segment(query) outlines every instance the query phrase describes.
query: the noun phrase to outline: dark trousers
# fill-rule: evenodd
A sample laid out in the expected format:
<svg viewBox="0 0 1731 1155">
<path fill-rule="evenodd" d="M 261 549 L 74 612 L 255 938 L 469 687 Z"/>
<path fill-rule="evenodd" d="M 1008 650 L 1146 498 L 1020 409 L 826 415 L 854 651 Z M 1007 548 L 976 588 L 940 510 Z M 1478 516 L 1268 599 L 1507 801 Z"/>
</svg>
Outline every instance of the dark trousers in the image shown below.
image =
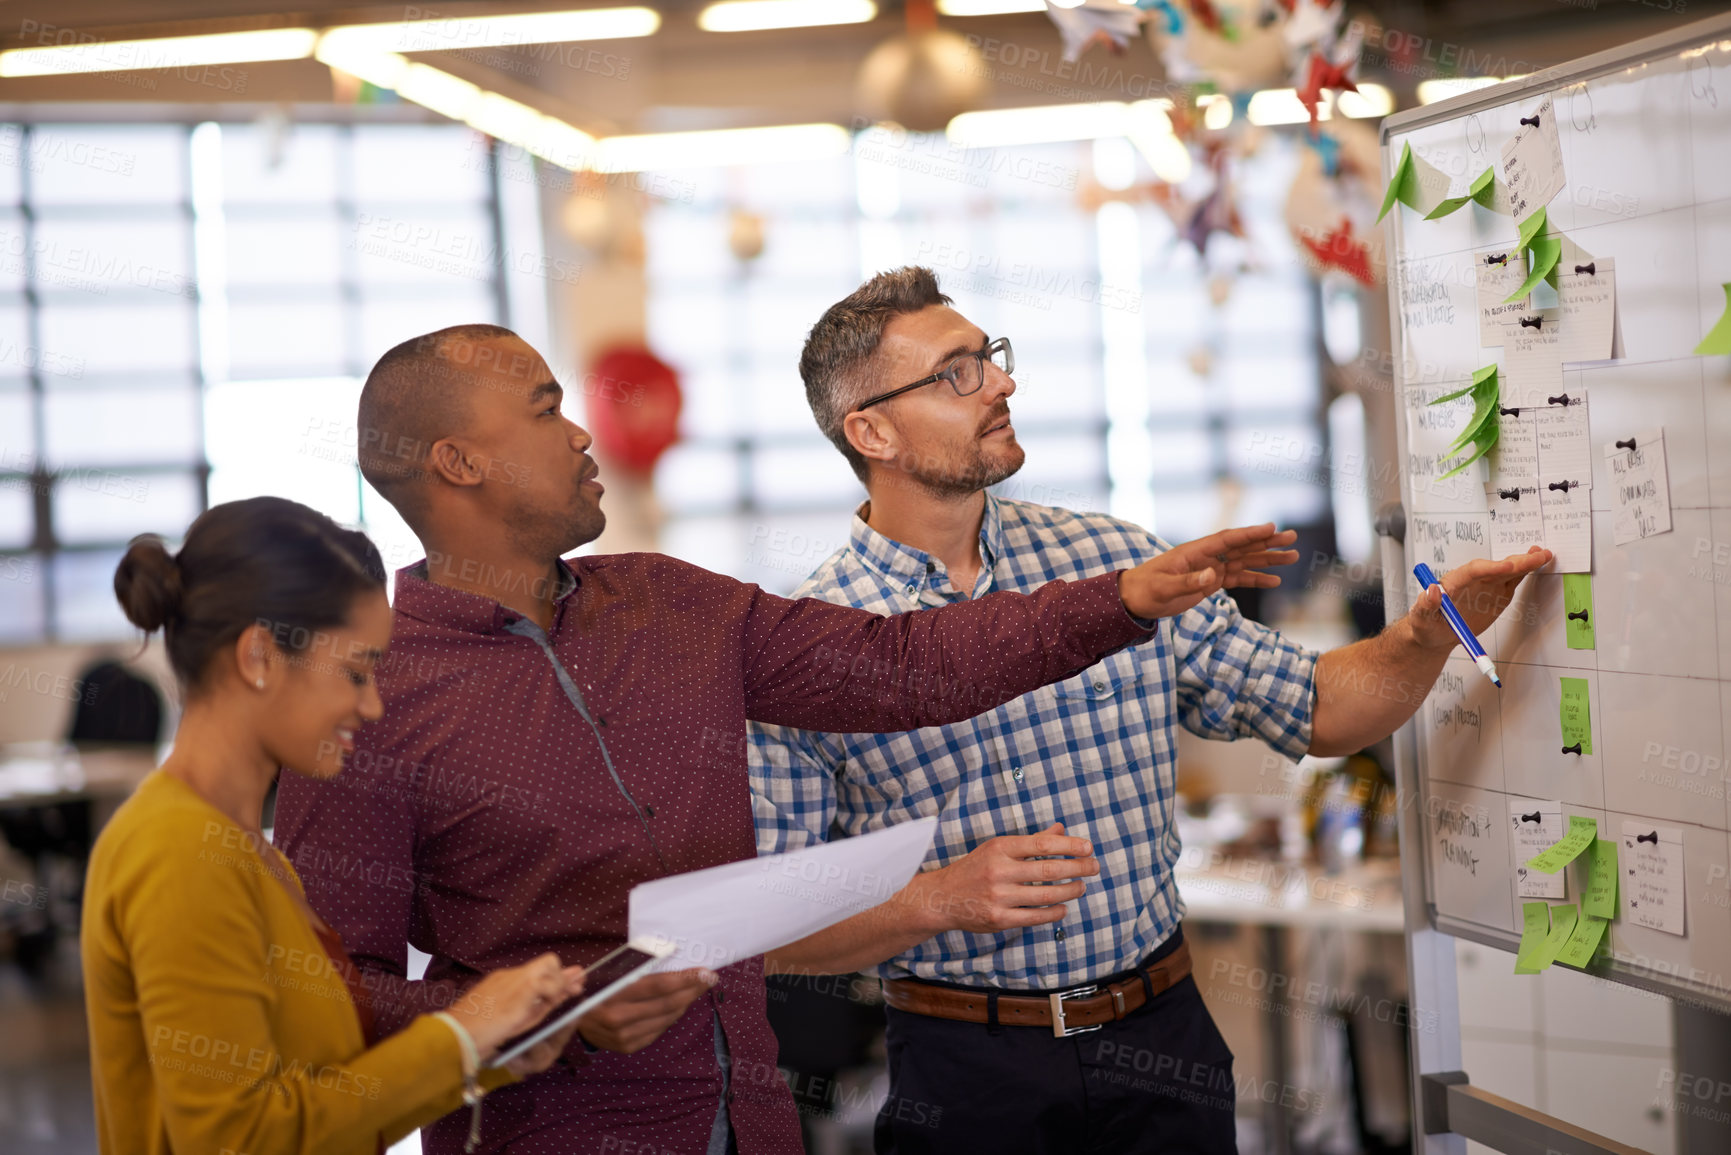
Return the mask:
<svg viewBox="0 0 1731 1155">
<path fill-rule="evenodd" d="M 1204 1004 L 1193 978 L 1187 977 L 1127 1017 L 1093 1031 L 1060 1038 L 1046 1028 L 965 1023 L 886 1008 L 890 1091 L 874 1127 L 875 1150 L 881 1155 L 964 1155 L 976 1151 L 1005 1155 L 1101 1155 L 1144 1152 L 1161 1155 L 1236 1155 L 1232 1055 Z M 1181 936 L 1175 934 L 1152 958 L 1176 948 Z"/>
</svg>

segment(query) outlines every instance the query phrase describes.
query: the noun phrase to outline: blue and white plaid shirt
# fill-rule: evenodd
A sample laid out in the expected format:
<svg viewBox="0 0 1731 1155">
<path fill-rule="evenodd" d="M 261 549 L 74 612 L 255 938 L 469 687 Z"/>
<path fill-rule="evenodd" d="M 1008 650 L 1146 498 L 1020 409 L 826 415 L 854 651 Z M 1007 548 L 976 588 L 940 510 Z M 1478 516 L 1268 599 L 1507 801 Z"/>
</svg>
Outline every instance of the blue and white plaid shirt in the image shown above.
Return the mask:
<svg viewBox="0 0 1731 1155">
<path fill-rule="evenodd" d="M 1131 968 L 1171 934 L 1184 912 L 1172 873 L 1181 851 L 1174 818 L 1177 725 L 1210 739 L 1259 738 L 1293 760 L 1304 756 L 1310 741 L 1316 654 L 1243 617 L 1231 598 L 1220 592 L 1175 619 L 1162 619 L 1153 637 L 1103 660 L 1075 677 L 1023 696 L 964 723 L 891 734 L 832 734 L 751 723 L 749 755 L 759 853 L 783 852 L 827 840 L 834 825 L 848 837 L 934 813 L 941 817 L 927 867 L 948 865 L 994 836 L 1037 833 L 1056 821 L 1092 843 L 1102 871 L 1060 923 L 990 934 L 949 931 L 875 968 L 883 978 L 916 977 L 1008 989 L 1053 989 L 1078 985 Z M 1155 535 L 1118 519 L 996 498 L 988 493 L 980 536 L 983 566 L 971 597 L 1003 589 L 1029 593 L 1053 579 L 1077 580 L 1137 565 L 1170 547 Z M 855 515 L 849 545 L 826 560 L 794 593 L 889 614 L 958 601 L 941 560 L 885 537 Z"/>
</svg>

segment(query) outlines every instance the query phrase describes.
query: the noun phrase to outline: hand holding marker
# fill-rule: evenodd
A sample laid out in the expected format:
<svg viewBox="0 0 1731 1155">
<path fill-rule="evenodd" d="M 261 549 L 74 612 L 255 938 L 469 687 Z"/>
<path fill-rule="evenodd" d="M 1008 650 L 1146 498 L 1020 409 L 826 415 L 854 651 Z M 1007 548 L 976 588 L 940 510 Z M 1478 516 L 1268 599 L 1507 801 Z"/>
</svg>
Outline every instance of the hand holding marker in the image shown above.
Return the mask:
<svg viewBox="0 0 1731 1155">
<path fill-rule="evenodd" d="M 1491 660 L 1482 646 L 1466 625 L 1446 591 L 1441 590 L 1441 610 L 1453 631 L 1468 655 L 1472 657 L 1476 666 L 1500 689 L 1502 683 Z M 1440 584 L 1428 566 L 1422 563 L 1416 564 L 1413 571 L 1422 588 L 1428 591 L 1431 586 Z"/>
</svg>

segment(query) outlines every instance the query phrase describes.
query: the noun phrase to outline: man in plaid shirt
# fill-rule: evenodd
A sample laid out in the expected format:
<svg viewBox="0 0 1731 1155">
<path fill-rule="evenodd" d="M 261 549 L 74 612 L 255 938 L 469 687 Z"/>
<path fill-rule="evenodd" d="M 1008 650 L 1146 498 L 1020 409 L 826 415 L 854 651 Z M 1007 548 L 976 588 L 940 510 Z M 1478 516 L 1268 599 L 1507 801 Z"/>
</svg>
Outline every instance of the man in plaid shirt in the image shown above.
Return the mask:
<svg viewBox="0 0 1731 1155">
<path fill-rule="evenodd" d="M 1352 753 L 1390 733 L 1414 711 L 1455 644 L 1434 591 L 1378 637 L 1319 655 L 1244 617 L 1223 591 L 1161 624 L 1153 637 L 1065 680 L 962 723 L 891 734 L 830 734 L 752 723 L 749 755 L 760 853 L 780 852 L 933 814 L 941 820 L 927 866 L 895 899 L 769 956 L 772 972 L 845 973 L 870 968 L 885 980 L 891 1088 L 875 1127 L 878 1152 L 1234 1152 L 1232 1056 L 1199 997 L 1180 929 L 1183 906 L 1172 873 L 1181 851 L 1173 815 L 1177 726 L 1211 739 L 1258 738 L 1287 757 Z M 929 269 L 907 268 L 878 275 L 826 312 L 807 339 L 800 367 L 815 418 L 869 490 L 846 545 L 817 568 L 795 593 L 890 614 L 1132 566 L 1170 548 L 1158 536 L 1118 519 L 996 498 L 985 491 L 1023 464 L 1008 408 L 1014 362 L 1007 339 L 993 340 L 952 309 Z M 1538 548 L 1523 556 L 1459 566 L 1444 581 L 1473 629 L 1486 629 L 1526 574 L 1551 560 Z"/>
</svg>

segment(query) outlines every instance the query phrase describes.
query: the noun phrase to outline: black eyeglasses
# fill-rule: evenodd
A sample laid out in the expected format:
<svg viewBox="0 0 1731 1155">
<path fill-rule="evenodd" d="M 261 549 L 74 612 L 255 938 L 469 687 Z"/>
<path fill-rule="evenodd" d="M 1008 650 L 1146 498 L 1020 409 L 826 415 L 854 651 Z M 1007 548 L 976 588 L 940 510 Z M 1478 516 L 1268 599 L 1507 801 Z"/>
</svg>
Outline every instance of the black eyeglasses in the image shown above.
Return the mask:
<svg viewBox="0 0 1731 1155">
<path fill-rule="evenodd" d="M 1008 376 L 1014 372 L 1014 355 L 1008 337 L 1002 337 L 988 343 L 983 349 L 955 357 L 939 371 L 918 381 L 872 397 L 857 406 L 856 412 L 904 393 L 941 380 L 947 380 L 958 396 L 968 396 L 982 388 L 985 380 L 984 362 L 988 359 Z"/>
</svg>

